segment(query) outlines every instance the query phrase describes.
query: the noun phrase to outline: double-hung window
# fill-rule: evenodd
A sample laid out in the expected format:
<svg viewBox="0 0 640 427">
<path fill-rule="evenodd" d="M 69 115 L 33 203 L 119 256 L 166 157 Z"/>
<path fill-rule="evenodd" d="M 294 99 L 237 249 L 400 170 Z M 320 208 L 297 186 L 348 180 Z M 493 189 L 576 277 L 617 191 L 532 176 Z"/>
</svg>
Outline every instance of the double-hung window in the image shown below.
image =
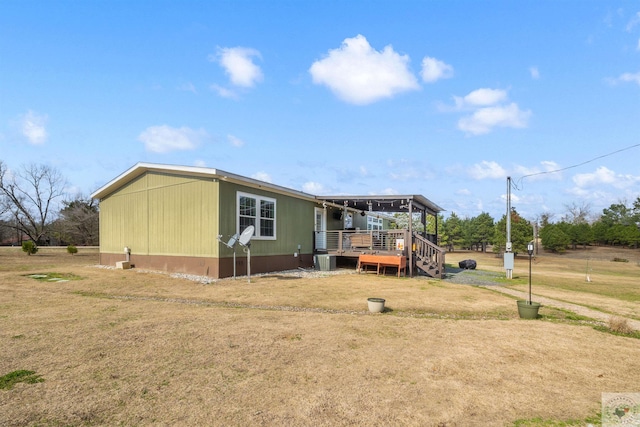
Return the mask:
<svg viewBox="0 0 640 427">
<path fill-rule="evenodd" d="M 271 239 L 276 240 L 276 199 L 245 193 L 237 192 L 237 206 L 238 218 L 237 223 L 238 233 L 240 233 L 247 227 L 251 225 L 255 226 L 254 238 L 267 240 Z"/>
</svg>

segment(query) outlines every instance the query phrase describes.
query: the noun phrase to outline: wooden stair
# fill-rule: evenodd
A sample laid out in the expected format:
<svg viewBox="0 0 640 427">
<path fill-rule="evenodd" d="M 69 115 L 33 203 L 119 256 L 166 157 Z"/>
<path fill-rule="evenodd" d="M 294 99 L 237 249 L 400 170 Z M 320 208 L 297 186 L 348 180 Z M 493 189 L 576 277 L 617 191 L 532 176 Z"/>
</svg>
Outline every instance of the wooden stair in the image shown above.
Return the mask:
<svg viewBox="0 0 640 427">
<path fill-rule="evenodd" d="M 445 251 L 424 237 L 416 233 L 413 233 L 413 241 L 415 248 L 413 252 L 414 260 L 415 260 L 414 265 L 422 272 L 431 277 L 443 279 L 445 272 Z"/>
</svg>

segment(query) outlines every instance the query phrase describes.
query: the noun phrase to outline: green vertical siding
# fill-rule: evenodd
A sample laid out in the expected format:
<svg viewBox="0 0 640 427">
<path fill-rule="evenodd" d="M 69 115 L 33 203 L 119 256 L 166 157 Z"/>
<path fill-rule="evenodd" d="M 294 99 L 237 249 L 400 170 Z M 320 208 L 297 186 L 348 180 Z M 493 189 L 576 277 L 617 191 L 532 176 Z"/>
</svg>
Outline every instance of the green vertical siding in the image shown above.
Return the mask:
<svg viewBox="0 0 640 427">
<path fill-rule="evenodd" d="M 137 253 L 148 254 L 148 245 L 147 230 L 148 226 L 146 189 L 147 181 L 146 176 L 141 176 L 122 187 L 118 192 L 110 195 L 100 201 L 100 240 L 101 252 L 122 253 L 124 246 L 135 247 Z"/>
<path fill-rule="evenodd" d="M 130 247 L 133 253 L 147 255 L 218 256 L 218 245 L 217 241 L 219 212 L 217 204 L 218 192 L 218 184 L 215 179 L 182 176 L 149 172 L 124 186 L 116 192 L 100 201 L 101 252 L 121 253 L 125 245 Z"/>
<path fill-rule="evenodd" d="M 220 234 L 227 238 L 235 233 L 237 224 L 236 199 L 238 191 L 255 195 L 268 197 L 276 200 L 276 240 L 252 240 L 251 249 L 253 255 L 291 255 L 298 250 L 300 244 L 302 253 L 312 253 L 313 249 L 314 206 L 318 206 L 315 202 L 296 198 L 259 189 L 251 188 L 228 182 L 220 182 Z M 232 251 L 222 245 L 221 250 L 221 256 L 231 256 Z"/>
</svg>

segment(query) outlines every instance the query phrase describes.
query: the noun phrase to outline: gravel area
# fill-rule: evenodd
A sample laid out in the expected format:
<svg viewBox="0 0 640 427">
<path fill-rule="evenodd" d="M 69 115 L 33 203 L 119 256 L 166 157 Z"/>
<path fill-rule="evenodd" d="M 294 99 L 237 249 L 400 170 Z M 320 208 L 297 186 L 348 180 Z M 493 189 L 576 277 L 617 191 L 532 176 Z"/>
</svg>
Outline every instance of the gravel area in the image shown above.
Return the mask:
<svg viewBox="0 0 640 427">
<path fill-rule="evenodd" d="M 448 268 L 445 273 L 445 277 L 443 280 L 458 284 L 463 284 L 483 286 L 493 286 L 502 285 L 497 280 L 504 277 L 504 274 L 495 272 L 483 271 L 478 270 L 450 268 Z"/>
<path fill-rule="evenodd" d="M 252 278 L 263 277 L 277 277 L 300 278 L 315 278 L 332 276 L 350 274 L 356 274 L 356 271 L 352 269 L 339 269 L 332 271 L 321 271 L 313 269 L 307 269 L 299 268 L 299 269 L 276 272 L 253 274 L 251 276 Z M 223 281 L 236 280 L 246 280 L 250 279 L 246 275 L 226 278 L 219 279 L 215 279 L 211 277 L 184 273 L 170 273 L 169 276 L 173 278 L 179 278 L 188 280 L 203 284 L 210 284 Z M 150 273 L 168 275 L 166 271 L 152 270 L 135 268 L 131 270 L 138 273 Z M 116 269 L 116 266 L 94 265 L 98 268 L 111 269 Z"/>
</svg>

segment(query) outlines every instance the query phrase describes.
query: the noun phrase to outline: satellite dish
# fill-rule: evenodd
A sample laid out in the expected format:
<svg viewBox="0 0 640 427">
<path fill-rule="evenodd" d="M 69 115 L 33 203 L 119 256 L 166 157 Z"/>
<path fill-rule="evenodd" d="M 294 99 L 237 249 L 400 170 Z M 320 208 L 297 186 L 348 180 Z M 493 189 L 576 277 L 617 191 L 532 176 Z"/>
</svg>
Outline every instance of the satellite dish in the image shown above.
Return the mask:
<svg viewBox="0 0 640 427">
<path fill-rule="evenodd" d="M 231 237 L 226 245 L 229 247 L 233 247 L 236 243 L 239 237 L 237 233 L 232 236 Z"/>
<path fill-rule="evenodd" d="M 248 246 L 249 243 L 254 234 L 255 228 L 253 225 L 249 225 L 241 234 L 239 238 L 239 243 L 243 246 Z"/>
</svg>

